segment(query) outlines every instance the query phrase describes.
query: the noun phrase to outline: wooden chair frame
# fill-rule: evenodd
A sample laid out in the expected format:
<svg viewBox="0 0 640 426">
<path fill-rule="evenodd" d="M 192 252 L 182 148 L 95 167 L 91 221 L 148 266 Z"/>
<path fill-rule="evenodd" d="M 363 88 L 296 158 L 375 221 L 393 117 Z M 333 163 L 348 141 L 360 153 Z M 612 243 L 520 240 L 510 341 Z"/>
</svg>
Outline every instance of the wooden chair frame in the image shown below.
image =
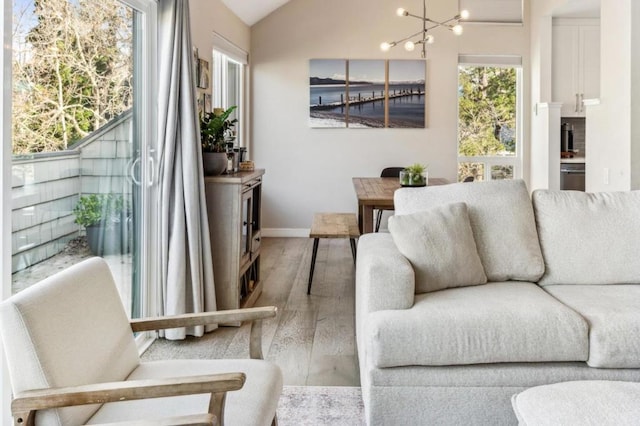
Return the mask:
<svg viewBox="0 0 640 426">
<path fill-rule="evenodd" d="M 116 424 L 131 426 L 175 426 L 224 425 L 224 406 L 227 392 L 241 389 L 244 384 L 246 377 L 244 373 L 235 372 L 222 374 L 206 375 L 150 380 L 138 380 L 103 383 L 79 386 L 25 391 L 15 395 L 11 405 L 14 426 L 34 426 L 37 410 L 88 404 L 102 404 L 111 402 L 210 393 L 211 397 L 208 413 L 186 416 L 168 418 L 164 420 L 124 422 Z M 275 317 L 277 313 L 277 307 L 266 307 L 252 308 L 152 318 L 135 319 L 130 321 L 132 332 L 154 331 L 182 327 L 251 321 L 250 340 L 250 358 L 255 359 L 263 359 L 262 348 L 262 320 Z M 271 425 L 277 425 L 277 420 L 275 416 Z"/>
</svg>

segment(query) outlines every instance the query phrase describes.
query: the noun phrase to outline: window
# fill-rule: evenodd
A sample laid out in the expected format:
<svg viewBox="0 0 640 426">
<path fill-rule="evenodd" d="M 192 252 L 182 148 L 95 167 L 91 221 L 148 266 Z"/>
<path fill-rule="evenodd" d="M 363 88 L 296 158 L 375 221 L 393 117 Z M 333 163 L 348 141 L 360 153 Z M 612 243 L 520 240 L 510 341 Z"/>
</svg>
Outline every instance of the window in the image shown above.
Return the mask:
<svg viewBox="0 0 640 426">
<path fill-rule="evenodd" d="M 520 58 L 508 57 L 494 57 L 460 56 L 458 71 L 459 90 L 458 99 L 458 180 L 488 180 L 520 178 L 522 174 L 522 99 Z"/>
<path fill-rule="evenodd" d="M 246 115 L 245 110 L 245 93 L 244 89 L 245 71 L 245 67 L 247 63 L 247 53 L 243 51 L 220 35 L 214 33 L 213 68 L 213 107 L 226 109 L 234 105 L 238 107 L 229 118 L 234 119 L 238 119 L 238 125 L 236 128 L 236 139 L 238 146 L 246 146 L 246 140 L 245 131 L 246 127 L 245 120 Z"/>
</svg>

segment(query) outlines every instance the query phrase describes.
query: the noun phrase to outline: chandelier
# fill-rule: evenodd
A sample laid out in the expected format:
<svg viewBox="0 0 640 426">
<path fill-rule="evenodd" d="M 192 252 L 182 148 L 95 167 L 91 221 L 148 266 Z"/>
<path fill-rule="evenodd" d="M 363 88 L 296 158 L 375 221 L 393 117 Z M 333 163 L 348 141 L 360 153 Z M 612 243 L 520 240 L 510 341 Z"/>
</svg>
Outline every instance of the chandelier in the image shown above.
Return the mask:
<svg viewBox="0 0 640 426">
<path fill-rule="evenodd" d="M 465 20 L 469 18 L 469 11 L 463 10 L 450 19 L 443 21 L 432 20 L 426 16 L 426 0 L 423 0 L 423 16 L 413 14 L 402 8 L 397 8 L 396 15 L 403 17 L 412 17 L 422 20 L 422 30 L 397 41 L 387 42 L 381 43 L 380 47 L 382 51 L 388 51 L 393 47 L 404 42 L 404 48 L 408 51 L 413 51 L 418 44 L 422 44 L 421 57 L 426 58 L 426 44 L 432 44 L 435 40 L 434 36 L 426 33 L 431 30 L 438 27 L 444 27 L 451 31 L 456 35 L 461 35 L 463 32 L 463 28 L 460 24 L 460 20 Z M 413 38 L 419 36 L 418 40 Z"/>
</svg>

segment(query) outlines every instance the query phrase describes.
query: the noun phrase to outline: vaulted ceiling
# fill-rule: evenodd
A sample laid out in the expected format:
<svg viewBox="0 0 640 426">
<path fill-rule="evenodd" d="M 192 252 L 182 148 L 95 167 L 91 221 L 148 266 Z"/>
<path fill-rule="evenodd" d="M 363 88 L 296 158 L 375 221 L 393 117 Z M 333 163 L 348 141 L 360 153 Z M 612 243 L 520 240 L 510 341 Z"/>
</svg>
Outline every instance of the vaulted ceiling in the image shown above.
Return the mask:
<svg viewBox="0 0 640 426">
<path fill-rule="evenodd" d="M 247 25 L 251 26 L 268 15 L 272 12 L 291 0 L 222 0 L 225 5 L 230 9 Z"/>
<path fill-rule="evenodd" d="M 469 9 L 472 13 L 471 20 L 498 22 L 510 22 L 517 21 L 517 16 L 522 10 L 522 0 L 460 0 L 461 7 Z M 224 4 L 236 14 L 242 21 L 251 26 L 291 0 L 222 0 Z M 584 17 L 589 16 L 599 16 L 599 8 L 600 0 L 567 0 L 566 5 L 559 9 L 557 15 L 562 16 Z M 474 18 L 474 10 L 478 12 Z"/>
</svg>

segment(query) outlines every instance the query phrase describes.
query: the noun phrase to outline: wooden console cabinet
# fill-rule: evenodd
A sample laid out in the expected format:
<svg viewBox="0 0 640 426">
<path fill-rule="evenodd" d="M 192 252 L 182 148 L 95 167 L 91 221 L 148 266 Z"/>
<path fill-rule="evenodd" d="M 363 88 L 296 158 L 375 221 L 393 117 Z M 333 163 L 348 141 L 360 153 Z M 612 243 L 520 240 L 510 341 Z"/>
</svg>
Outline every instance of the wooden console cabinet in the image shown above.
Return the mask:
<svg viewBox="0 0 640 426">
<path fill-rule="evenodd" d="M 264 170 L 258 169 L 250 172 L 239 172 L 228 175 L 205 177 L 205 188 L 212 252 L 212 257 L 217 304 L 218 310 L 235 309 L 253 306 L 262 291 L 262 283 L 260 279 L 261 206 L 261 193 Z"/>
</svg>

